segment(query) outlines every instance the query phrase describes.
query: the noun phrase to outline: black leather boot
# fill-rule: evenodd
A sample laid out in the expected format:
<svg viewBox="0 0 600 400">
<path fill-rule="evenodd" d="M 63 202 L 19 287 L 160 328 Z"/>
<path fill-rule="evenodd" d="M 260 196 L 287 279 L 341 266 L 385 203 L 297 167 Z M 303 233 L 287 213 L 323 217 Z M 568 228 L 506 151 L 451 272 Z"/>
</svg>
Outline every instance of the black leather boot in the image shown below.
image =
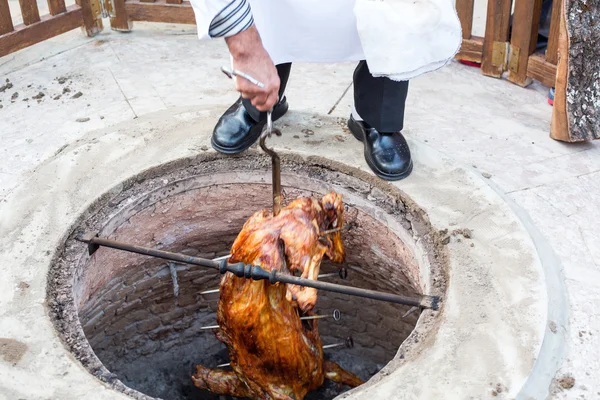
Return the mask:
<svg viewBox="0 0 600 400">
<path fill-rule="evenodd" d="M 242 152 L 252 146 L 258 139 L 266 123 L 266 114 L 262 113 L 259 121 L 254 120 L 246 109 L 241 97 L 220 117 L 220 119 L 214 129 L 211 141 L 212 147 L 217 151 L 226 154 L 236 154 Z M 288 108 L 288 104 L 285 97 L 274 107 L 272 117 L 273 121 L 277 120 L 287 112 Z"/>
<path fill-rule="evenodd" d="M 411 174 L 413 166 L 409 147 L 404 137 L 401 132 L 387 133 L 380 133 L 376 129 L 361 121 L 357 121 L 351 116 L 348 122 L 348 127 L 356 139 L 364 143 L 364 154 L 366 162 L 375 174 L 379 177 L 388 181 L 395 181 L 403 179 Z"/>
<path fill-rule="evenodd" d="M 220 118 L 214 129 L 211 141 L 213 148 L 217 151 L 226 154 L 236 154 L 242 152 L 252 146 L 259 138 L 264 126 L 265 126 L 267 113 L 258 111 L 249 101 L 240 97 Z M 273 110 L 272 119 L 275 121 L 280 118 L 287 112 L 289 107 L 286 99 L 284 93 L 291 70 L 291 63 L 285 63 L 276 66 L 280 82 L 279 96 L 280 100 Z"/>
</svg>

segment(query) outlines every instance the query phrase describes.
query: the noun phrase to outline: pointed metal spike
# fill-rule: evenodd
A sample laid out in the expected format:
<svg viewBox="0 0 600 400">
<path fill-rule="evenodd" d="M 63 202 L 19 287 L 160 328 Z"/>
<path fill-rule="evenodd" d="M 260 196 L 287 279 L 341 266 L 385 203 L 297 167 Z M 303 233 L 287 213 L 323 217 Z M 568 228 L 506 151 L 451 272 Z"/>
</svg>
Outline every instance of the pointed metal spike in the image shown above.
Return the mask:
<svg viewBox="0 0 600 400">
<path fill-rule="evenodd" d="M 220 328 L 219 325 L 212 325 L 210 326 L 205 326 L 200 328 L 201 330 L 218 329 Z"/>
<path fill-rule="evenodd" d="M 219 289 L 210 289 L 212 290 L 207 290 L 199 293 L 202 295 L 205 294 L 217 293 L 221 290 Z"/>
<path fill-rule="evenodd" d="M 344 342 L 337 343 L 333 344 L 327 345 L 322 346 L 323 349 L 327 349 L 339 347 L 353 348 L 354 344 L 353 345 L 353 340 L 351 337 L 347 337 Z"/>
<path fill-rule="evenodd" d="M 407 316 L 419 308 L 414 306 L 410 308 L 402 317 L 403 318 L 407 317 Z"/>
<path fill-rule="evenodd" d="M 309 320 L 326 318 L 333 317 L 334 320 L 339 321 L 341 318 L 341 314 L 339 310 L 335 309 L 332 314 L 326 315 L 317 315 L 301 317 L 300 320 Z"/>
</svg>

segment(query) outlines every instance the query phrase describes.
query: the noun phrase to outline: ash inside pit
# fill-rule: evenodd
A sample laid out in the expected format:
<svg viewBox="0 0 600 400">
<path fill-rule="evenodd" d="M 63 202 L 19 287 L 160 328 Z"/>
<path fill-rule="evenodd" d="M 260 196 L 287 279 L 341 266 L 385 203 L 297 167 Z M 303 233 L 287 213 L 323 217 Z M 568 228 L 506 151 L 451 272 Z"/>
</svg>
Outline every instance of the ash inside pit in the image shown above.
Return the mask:
<svg viewBox="0 0 600 400">
<path fill-rule="evenodd" d="M 198 399 L 223 400 L 223 397 L 196 388 L 191 382 L 189 377 L 194 370 L 194 366 L 200 361 L 203 365 L 220 365 L 228 362 L 228 356 L 226 348 L 215 339 L 203 341 L 199 340 L 183 346 L 175 347 L 169 351 L 160 351 L 130 363 L 120 362 L 109 368 L 118 375 L 123 383 L 128 386 L 155 397 L 175 400 Z M 333 351 L 325 352 L 325 358 L 333 361 L 351 371 L 366 381 L 383 367 L 383 364 L 377 364 L 359 354 L 343 350 Z M 326 380 L 321 388 L 308 394 L 304 400 L 332 399 L 349 388 L 341 388 L 335 383 Z M 201 355 L 198 348 L 209 348 Z M 149 370 L 150 365 L 158 366 Z"/>
<path fill-rule="evenodd" d="M 169 265 L 162 260 L 101 247 L 92 257 L 87 256 L 86 246 L 70 237 L 50 276 L 49 303 L 57 328 L 75 355 L 95 376 L 136 399 L 224 399 L 213 394 L 196 389 L 190 380 L 196 363 L 211 368 L 229 361 L 226 347 L 216 339 L 212 331 L 200 330 L 202 326 L 215 325 L 218 294 L 199 295 L 200 291 L 218 288 L 220 277 L 215 271 L 188 265 Z M 247 169 L 247 161 L 218 160 L 211 162 L 212 173 L 191 168 L 139 179 L 89 212 L 74 232 L 95 231 L 102 237 L 207 258 L 213 258 L 226 254 L 246 219 L 271 202 L 271 186 L 263 183 L 269 171 Z M 405 240 L 418 236 L 421 246 L 428 246 L 428 263 L 436 263 L 436 245 L 425 222 L 403 202 L 380 189 L 357 178 L 314 166 L 293 164 L 295 174 L 284 177 L 286 199 L 307 196 L 321 197 L 335 181 L 337 191 L 344 195 L 347 221 L 357 227 L 343 234 L 348 279 L 330 278 L 335 283 L 411 296 L 424 291 L 425 280 L 435 276 L 434 270 L 422 275 L 412 249 L 398 236 L 401 230 L 406 231 Z M 342 320 L 324 319 L 318 323 L 323 344 L 340 343 L 350 335 L 354 341 L 354 348 L 325 349 L 325 356 L 366 381 L 391 360 L 404 340 L 413 330 L 419 317 L 418 311 L 403 317 L 410 307 L 320 291 L 316 311 L 324 315 L 340 309 Z M 349 389 L 327 381 L 322 388 L 307 395 L 307 399 L 330 399 Z M 321 273 L 334 272 L 341 266 L 323 262 Z M 178 293 L 175 297 L 171 271 L 176 268 Z M 73 322 L 73 315 L 79 316 L 79 322 Z"/>
</svg>

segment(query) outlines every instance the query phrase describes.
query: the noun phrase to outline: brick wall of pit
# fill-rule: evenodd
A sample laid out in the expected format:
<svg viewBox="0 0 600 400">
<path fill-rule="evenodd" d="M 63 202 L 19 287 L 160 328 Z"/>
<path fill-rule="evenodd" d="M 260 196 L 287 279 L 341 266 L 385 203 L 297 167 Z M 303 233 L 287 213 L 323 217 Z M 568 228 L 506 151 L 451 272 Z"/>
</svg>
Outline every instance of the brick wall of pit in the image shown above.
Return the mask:
<svg viewBox="0 0 600 400">
<path fill-rule="evenodd" d="M 163 261 L 102 248 L 88 262 L 87 272 L 77 277 L 75 292 L 79 301 L 79 317 L 91 346 L 105 365 L 142 359 L 155 352 L 165 351 L 197 341 L 199 337 L 214 337 L 213 332 L 200 330 L 202 326 L 215 324 L 218 294 L 200 295 L 201 291 L 218 287 L 220 278 L 215 271 L 189 265 L 176 265 L 179 291 L 176 297 L 169 266 Z M 252 188 L 219 186 L 195 190 L 167 199 L 139 212 L 120 225 L 111 238 L 207 258 L 212 258 L 226 254 L 245 220 L 256 210 L 256 204 L 268 204 L 270 186 L 257 189 L 254 184 Z M 320 291 L 316 310 L 320 313 L 330 313 L 339 308 L 343 319 L 337 322 L 332 319 L 321 320 L 319 328 L 324 344 L 339 342 L 351 335 L 356 347 L 348 351 L 362 355 L 375 362 L 384 364 L 394 356 L 399 346 L 415 327 L 419 312 L 403 317 L 409 307 Z M 410 262 L 409 251 L 387 226 L 359 210 L 347 208 L 347 218 L 358 227 L 344 234 L 347 257 L 348 280 L 330 279 L 336 283 L 391 292 L 408 296 L 415 295 L 414 287 L 402 270 L 415 270 L 415 265 L 402 265 Z M 321 273 L 337 271 L 339 267 L 324 262 Z M 288 199 L 310 193 L 289 191 Z"/>
<path fill-rule="evenodd" d="M 80 316 L 86 336 L 92 347 L 106 365 L 114 364 L 118 359 L 132 361 L 159 351 L 167 351 L 176 346 L 183 346 L 197 340 L 201 337 L 213 336 L 212 331 L 202 330 L 201 327 L 216 324 L 216 309 L 219 293 L 202 295 L 198 294 L 205 290 L 218 288 L 220 277 L 213 271 L 186 265 L 174 265 L 177 272 L 178 293 L 176 297 L 170 266 L 164 264 L 150 269 L 143 268 L 133 269 L 122 275 L 114 278 L 88 302 L 80 312 Z M 329 314 L 335 309 L 340 310 L 342 317 L 339 322 L 330 318 L 320 321 L 319 328 L 324 344 L 342 342 L 348 335 L 354 339 L 355 351 L 359 351 L 376 363 L 385 363 L 394 356 L 399 346 L 415 326 L 418 312 L 402 318 L 408 307 L 401 306 L 321 291 L 316 309 L 318 313 Z M 379 281 L 356 270 L 358 266 L 347 265 L 349 278 L 343 280 L 336 278 L 330 281 L 352 286 L 391 291 L 389 281 Z M 338 266 L 324 265 L 323 272 L 336 272 Z"/>
</svg>

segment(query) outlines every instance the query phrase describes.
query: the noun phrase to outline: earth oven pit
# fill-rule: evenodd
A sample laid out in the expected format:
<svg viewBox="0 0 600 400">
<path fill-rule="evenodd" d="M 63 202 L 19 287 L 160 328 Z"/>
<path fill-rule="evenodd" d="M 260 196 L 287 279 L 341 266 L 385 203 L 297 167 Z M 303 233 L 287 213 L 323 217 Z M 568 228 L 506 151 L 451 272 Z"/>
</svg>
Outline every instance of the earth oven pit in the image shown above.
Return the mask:
<svg viewBox="0 0 600 400">
<path fill-rule="evenodd" d="M 86 245 L 74 239 L 83 232 L 97 232 L 99 236 L 134 244 L 207 258 L 225 256 L 246 219 L 258 210 L 271 207 L 270 160 L 262 155 L 250 155 L 225 159 L 216 156 L 178 161 L 146 171 L 123 183 L 117 195 L 111 194 L 99 199 L 78 219 L 51 269 L 48 286 L 48 303 L 55 326 L 67 346 L 89 372 L 115 389 L 137 399 L 224 399 L 216 395 L 196 389 L 189 378 L 196 364 L 212 367 L 229 362 L 227 350 L 205 326 L 216 324 L 217 293 L 199 294 L 204 291 L 218 288 L 220 277 L 216 271 L 192 265 L 186 265 L 102 247 L 89 257 Z M 446 284 L 441 246 L 423 211 L 396 188 L 323 159 L 282 156 L 284 202 L 301 196 L 321 196 L 332 189 L 343 194 L 347 220 L 353 228 L 343 234 L 347 257 L 343 266 L 323 262 L 321 274 L 347 269 L 347 278 L 329 277 L 326 281 L 409 296 L 419 293 L 443 296 Z M 415 310 L 411 307 L 320 291 L 316 311 L 321 314 L 341 313 L 339 322 L 330 317 L 319 321 L 319 330 L 324 344 L 342 343 L 350 336 L 355 344 L 352 348 L 339 347 L 325 350 L 325 356 L 366 380 L 378 375 L 392 359 L 396 366 L 422 339 L 434 334 L 438 312 Z M 331 399 L 348 390 L 326 381 L 322 388 L 308 395 L 306 399 Z"/>
</svg>

